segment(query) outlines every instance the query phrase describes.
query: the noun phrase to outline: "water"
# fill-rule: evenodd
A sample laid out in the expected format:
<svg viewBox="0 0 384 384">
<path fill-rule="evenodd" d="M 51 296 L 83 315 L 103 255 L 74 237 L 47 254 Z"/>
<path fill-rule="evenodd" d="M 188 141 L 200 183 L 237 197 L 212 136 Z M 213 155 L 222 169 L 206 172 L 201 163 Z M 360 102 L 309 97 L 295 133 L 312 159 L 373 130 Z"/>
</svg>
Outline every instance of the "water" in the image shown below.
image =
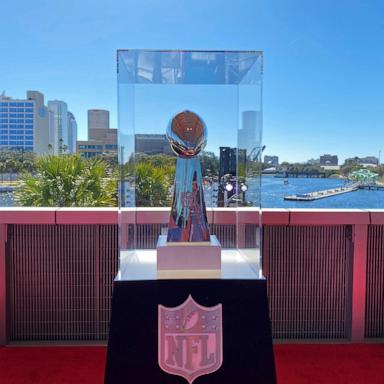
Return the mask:
<svg viewBox="0 0 384 384">
<path fill-rule="evenodd" d="M 344 185 L 343 180 L 333 179 L 318 179 L 296 178 L 289 178 L 287 186 L 284 183 L 284 179 L 267 176 L 262 178 L 262 208 L 312 208 L 335 209 L 384 209 L 384 191 L 362 190 L 343 194 L 312 201 L 285 201 L 283 196 L 290 195 L 299 194 L 334 188 Z M 0 193 L 0 207 L 9 206 L 14 206 L 11 193 Z M 247 192 L 246 199 L 252 201 L 252 192 Z M 250 190 L 252 190 L 252 182 L 249 180 Z M 207 198 L 207 206 L 211 206 Z"/>
<path fill-rule="evenodd" d="M 299 194 L 335 188 L 340 187 L 344 185 L 344 181 L 337 179 L 329 179 L 289 178 L 287 186 L 284 183 L 284 179 L 266 176 L 262 178 L 262 208 L 312 208 L 335 209 L 384 209 L 384 191 L 364 190 L 360 190 L 353 192 L 347 193 L 312 201 L 285 201 L 283 196 Z"/>
<path fill-rule="evenodd" d="M 0 207 L 10 207 L 15 205 L 13 201 L 12 194 L 13 193 L 5 192 L 0 192 Z"/>
</svg>

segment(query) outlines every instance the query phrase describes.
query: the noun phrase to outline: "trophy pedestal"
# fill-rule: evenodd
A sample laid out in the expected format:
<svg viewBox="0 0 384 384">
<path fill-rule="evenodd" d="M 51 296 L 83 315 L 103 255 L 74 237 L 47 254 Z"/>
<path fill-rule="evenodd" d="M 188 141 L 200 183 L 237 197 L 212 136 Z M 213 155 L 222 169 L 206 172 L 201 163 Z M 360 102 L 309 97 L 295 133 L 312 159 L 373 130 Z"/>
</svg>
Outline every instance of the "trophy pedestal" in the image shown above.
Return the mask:
<svg viewBox="0 0 384 384">
<path fill-rule="evenodd" d="M 210 235 L 210 242 L 192 243 L 167 243 L 167 236 L 159 236 L 157 247 L 157 271 L 167 270 L 175 272 L 179 270 L 181 271 L 188 270 L 221 270 L 221 246 L 215 235 Z"/>
<path fill-rule="evenodd" d="M 223 358 L 221 367 L 215 372 L 197 378 L 193 384 L 231 384 L 235 383 L 250 384 L 276 384 L 276 377 L 268 307 L 266 279 L 156 279 L 154 280 L 116 280 L 114 283 L 110 329 L 105 376 L 105 384 L 149 383 L 174 384 L 185 384 L 189 383 L 182 377 L 163 372 L 158 363 L 158 304 L 168 307 L 176 307 L 183 303 L 190 295 L 201 305 L 211 307 L 222 303 L 223 349 Z M 155 269 L 155 258 L 152 264 L 147 261 L 145 268 Z M 223 260 L 223 270 L 226 270 L 225 254 Z M 229 264 L 229 273 L 233 270 Z"/>
</svg>

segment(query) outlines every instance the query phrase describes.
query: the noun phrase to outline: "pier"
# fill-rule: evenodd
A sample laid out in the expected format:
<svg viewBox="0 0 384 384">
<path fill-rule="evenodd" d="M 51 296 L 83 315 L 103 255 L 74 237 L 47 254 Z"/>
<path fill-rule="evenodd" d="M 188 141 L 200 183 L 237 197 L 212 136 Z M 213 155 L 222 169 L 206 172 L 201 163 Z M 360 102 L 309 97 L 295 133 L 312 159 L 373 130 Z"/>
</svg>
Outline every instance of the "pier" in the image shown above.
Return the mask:
<svg viewBox="0 0 384 384">
<path fill-rule="evenodd" d="M 356 191 L 357 190 L 362 187 L 360 183 L 355 183 L 344 186 L 336 188 L 318 191 L 300 194 L 285 196 L 283 200 L 304 201 L 311 201 L 320 199 L 337 195 Z"/>
</svg>

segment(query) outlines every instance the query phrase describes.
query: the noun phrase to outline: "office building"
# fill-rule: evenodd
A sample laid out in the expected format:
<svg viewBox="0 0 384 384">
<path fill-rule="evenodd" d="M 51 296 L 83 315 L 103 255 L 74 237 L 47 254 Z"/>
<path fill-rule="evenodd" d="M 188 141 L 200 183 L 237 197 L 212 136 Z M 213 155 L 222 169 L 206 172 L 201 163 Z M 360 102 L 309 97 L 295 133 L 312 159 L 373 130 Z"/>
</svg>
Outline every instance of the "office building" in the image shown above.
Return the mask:
<svg viewBox="0 0 384 384">
<path fill-rule="evenodd" d="M 89 110 L 88 111 L 88 131 L 92 129 L 108 129 L 110 128 L 110 124 L 109 111 L 100 109 L 91 109 Z"/>
<path fill-rule="evenodd" d="M 320 164 L 320 158 L 315 158 L 317 159 L 312 158 L 308 160 L 307 163 L 307 164 L 311 165 L 315 165 L 319 166 Z"/>
<path fill-rule="evenodd" d="M 360 163 L 364 165 L 368 165 L 375 166 L 379 165 L 379 159 L 377 157 L 373 156 L 367 156 L 363 158 L 360 158 Z"/>
<path fill-rule="evenodd" d="M 68 151 L 72 153 L 76 151 L 77 131 L 77 123 L 73 113 L 72 113 L 68 111 L 68 116 L 67 114 L 68 122 Z"/>
<path fill-rule="evenodd" d="M 48 101 L 48 106 L 49 110 L 53 113 L 53 126 L 49 128 L 51 133 L 50 140 L 50 144 L 52 148 L 54 154 L 59 154 L 69 150 L 68 119 L 68 109 L 67 104 L 63 101 L 58 100 Z"/>
<path fill-rule="evenodd" d="M 320 166 L 334 166 L 338 165 L 338 156 L 336 155 L 325 154 L 321 156 L 320 157 Z"/>
<path fill-rule="evenodd" d="M 34 151 L 37 153 L 43 153 L 48 151 L 49 124 L 48 111 L 44 104 L 44 96 L 41 92 L 35 91 L 27 91 L 27 95 L 26 99 L 12 99 L 4 94 L 0 95 L 0 149 L 11 149 L 27 151 Z"/>
<path fill-rule="evenodd" d="M 42 154 L 48 152 L 49 138 L 49 126 L 48 109 L 44 102 L 44 96 L 41 92 L 37 91 L 27 91 L 27 100 L 34 100 L 34 147 L 33 151 L 38 154 Z"/>
<path fill-rule="evenodd" d="M 269 166 L 273 167 L 277 167 L 279 164 L 279 157 L 277 156 L 270 156 L 266 155 L 265 154 L 263 163 Z"/>
<path fill-rule="evenodd" d="M 86 140 L 77 141 L 77 153 L 84 157 L 89 158 L 96 156 L 111 157 L 117 156 L 117 129 L 111 128 L 107 130 L 101 130 L 100 135 L 97 136 L 97 139 L 93 138 Z"/>
<path fill-rule="evenodd" d="M 174 154 L 165 135 L 161 134 L 135 134 L 135 153 L 144 153 L 148 155 L 163 154 L 170 155 L 174 155 Z"/>
<path fill-rule="evenodd" d="M 101 156 L 109 158 L 116 158 L 117 154 L 117 129 L 111 128 L 109 126 L 109 111 L 97 109 L 88 110 L 88 140 L 83 140 L 77 141 L 76 150 L 82 156 L 88 158 L 96 156 Z"/>
<path fill-rule="evenodd" d="M 379 164 L 379 160 L 377 157 L 373 156 L 369 156 L 363 157 L 362 158 L 355 156 L 357 157 L 352 158 L 348 158 L 345 160 L 345 164 L 359 164 L 363 166 L 372 166 L 374 167 L 378 165 Z"/>
</svg>

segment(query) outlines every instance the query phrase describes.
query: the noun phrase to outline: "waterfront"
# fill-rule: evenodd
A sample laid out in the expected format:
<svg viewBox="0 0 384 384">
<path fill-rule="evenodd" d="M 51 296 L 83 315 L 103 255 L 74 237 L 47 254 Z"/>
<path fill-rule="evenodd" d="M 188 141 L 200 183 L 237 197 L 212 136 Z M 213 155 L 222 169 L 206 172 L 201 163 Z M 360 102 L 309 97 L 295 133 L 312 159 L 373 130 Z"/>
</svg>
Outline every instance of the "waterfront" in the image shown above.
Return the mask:
<svg viewBox="0 0 384 384">
<path fill-rule="evenodd" d="M 288 184 L 284 184 L 284 179 L 266 176 L 262 178 L 262 207 L 269 208 L 312 208 L 335 209 L 384 209 L 384 191 L 360 190 L 352 192 L 333 196 L 322 199 L 310 201 L 292 201 L 284 200 L 284 196 L 291 195 L 302 194 L 329 189 L 341 187 L 344 185 L 344 181 L 339 179 L 334 179 L 330 178 L 324 179 L 288 178 Z"/>
<path fill-rule="evenodd" d="M 262 178 L 262 208 L 312 208 L 335 209 L 384 209 L 384 191 L 362 190 L 343 194 L 312 201 L 285 201 L 283 196 L 301 194 L 328 189 L 340 187 L 344 185 L 344 181 L 337 179 L 318 179 L 296 178 L 288 178 L 288 184 L 284 184 L 284 179 L 267 176 Z M 8 193 L 0 193 L 0 207 L 9 206 L 13 206 L 12 194 Z M 246 196 L 247 200 L 252 200 L 252 193 L 248 192 Z M 254 188 L 250 183 L 250 191 Z M 209 206 L 209 200 L 206 205 Z"/>
</svg>

